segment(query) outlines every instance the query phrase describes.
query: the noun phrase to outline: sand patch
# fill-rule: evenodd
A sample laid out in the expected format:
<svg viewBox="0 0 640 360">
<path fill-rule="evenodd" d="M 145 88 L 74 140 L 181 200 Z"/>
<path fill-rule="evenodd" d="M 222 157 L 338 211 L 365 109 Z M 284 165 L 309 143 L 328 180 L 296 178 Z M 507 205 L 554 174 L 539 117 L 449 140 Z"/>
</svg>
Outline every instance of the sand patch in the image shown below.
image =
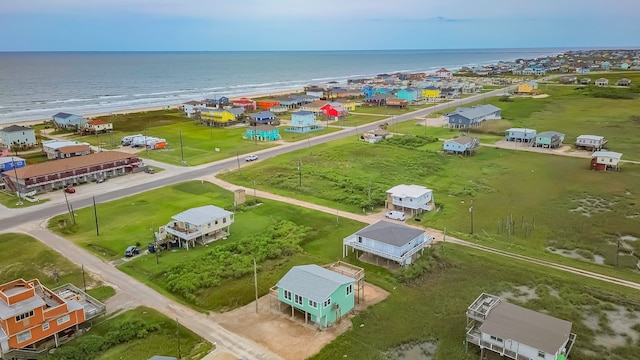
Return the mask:
<svg viewBox="0 0 640 360">
<path fill-rule="evenodd" d="M 603 256 L 596 254 L 592 254 L 589 250 L 579 249 L 565 249 L 559 248 L 547 247 L 546 250 L 553 253 L 566 257 L 576 259 L 592 262 L 600 265 L 604 264 L 605 259 Z"/>
<path fill-rule="evenodd" d="M 539 95 L 530 96 L 535 99 L 546 98 L 550 96 L 549 94 L 537 94 Z"/>
<path fill-rule="evenodd" d="M 382 356 L 382 360 L 396 360 L 400 359 L 405 360 L 433 360 L 437 347 L 437 341 L 426 341 L 428 342 L 403 344 L 398 347 L 387 350 Z"/>
<path fill-rule="evenodd" d="M 538 299 L 539 297 L 535 289 L 528 286 L 520 285 L 522 286 L 518 286 L 512 287 L 510 291 L 505 291 L 498 295 L 500 298 L 507 299 L 507 301 L 515 301 L 523 303 L 531 300 Z"/>
<path fill-rule="evenodd" d="M 278 300 L 267 295 L 258 299 L 258 314 L 255 313 L 255 301 L 242 307 L 216 316 L 216 321 L 225 328 L 252 340 L 264 346 L 270 350 L 286 359 L 305 359 L 319 352 L 321 348 L 351 327 L 351 320 L 356 313 L 385 299 L 390 294 L 379 287 L 365 283 L 364 298 L 360 303 L 356 303 L 354 313 L 348 315 L 329 328 L 320 331 L 310 322 L 305 325 L 303 316 L 297 312 L 296 317 L 292 319 L 290 312 L 278 311 Z"/>
<path fill-rule="evenodd" d="M 570 209 L 569 212 L 578 213 L 586 217 L 590 217 L 595 214 L 599 214 L 609 212 L 611 212 L 613 207 L 618 203 L 618 199 L 613 199 L 609 200 L 602 198 L 586 195 L 585 197 L 579 198 L 574 198 L 570 201 L 575 204 L 575 208 Z"/>
</svg>

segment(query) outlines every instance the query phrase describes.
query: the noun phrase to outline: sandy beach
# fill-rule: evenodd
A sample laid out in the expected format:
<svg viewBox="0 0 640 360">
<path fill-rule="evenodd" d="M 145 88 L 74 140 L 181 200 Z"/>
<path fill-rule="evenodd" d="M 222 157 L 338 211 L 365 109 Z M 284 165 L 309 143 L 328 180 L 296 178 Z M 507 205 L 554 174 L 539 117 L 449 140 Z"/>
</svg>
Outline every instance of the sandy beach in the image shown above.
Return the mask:
<svg viewBox="0 0 640 360">
<path fill-rule="evenodd" d="M 78 113 L 87 119 L 91 119 L 106 116 L 121 114 L 125 114 L 172 109 L 177 109 L 181 107 L 182 103 L 165 106 L 158 106 L 137 108 L 133 108 L 124 110 L 107 112 L 93 113 L 84 114 Z M 295 90 L 291 90 L 245 95 L 231 97 L 230 100 L 235 100 L 243 97 L 252 98 L 256 98 L 273 97 L 303 92 L 303 89 L 299 89 Z M 13 125 L 27 126 L 28 127 L 52 120 L 50 117 L 45 119 L 39 119 L 11 122 L 2 124 L 2 127 L 7 127 Z M 203 100 L 194 98 L 193 100 Z"/>
</svg>

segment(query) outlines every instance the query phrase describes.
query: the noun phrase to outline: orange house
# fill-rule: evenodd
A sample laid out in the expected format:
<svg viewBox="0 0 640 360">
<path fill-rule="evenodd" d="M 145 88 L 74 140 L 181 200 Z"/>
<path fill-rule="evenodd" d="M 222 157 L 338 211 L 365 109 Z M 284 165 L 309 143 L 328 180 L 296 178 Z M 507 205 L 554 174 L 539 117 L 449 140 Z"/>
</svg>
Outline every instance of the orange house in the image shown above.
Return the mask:
<svg viewBox="0 0 640 360">
<path fill-rule="evenodd" d="M 14 349 L 37 350 L 41 349 L 52 340 L 56 347 L 60 345 L 61 339 L 78 329 L 78 325 L 84 322 L 88 316 L 97 316 L 95 310 L 101 305 L 103 310 L 105 306 L 91 297 L 91 311 L 87 312 L 87 295 L 80 290 L 71 285 L 57 293 L 41 285 L 37 279 L 26 281 L 21 278 L 13 281 L 0 285 L 0 354 L 7 354 Z M 72 297 L 64 298 L 71 291 Z M 78 291 L 68 290 L 70 286 Z"/>
<path fill-rule="evenodd" d="M 271 107 L 280 105 L 280 102 L 276 100 L 270 99 L 265 99 L 263 100 L 258 100 L 256 103 L 258 107 L 264 110 L 270 110 Z"/>
</svg>

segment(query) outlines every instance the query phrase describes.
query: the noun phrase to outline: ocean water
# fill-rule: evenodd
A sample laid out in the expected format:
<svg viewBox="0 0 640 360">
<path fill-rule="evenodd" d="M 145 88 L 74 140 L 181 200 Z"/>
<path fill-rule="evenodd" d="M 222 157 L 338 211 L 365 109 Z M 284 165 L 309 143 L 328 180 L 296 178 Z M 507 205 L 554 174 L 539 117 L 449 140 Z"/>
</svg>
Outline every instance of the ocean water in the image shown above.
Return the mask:
<svg viewBox="0 0 640 360">
<path fill-rule="evenodd" d="M 466 65 L 494 63 L 500 60 L 509 60 L 561 53 L 564 49 L 544 49 L 420 50 L 247 52 L 10 52 L 0 53 L 0 123 L 5 123 L 49 118 L 57 112 L 88 114 L 175 104 L 197 99 L 259 94 L 290 89 L 298 89 L 309 84 L 324 84 L 330 81 L 345 83 L 348 79 L 370 77 L 380 73 L 432 71 L 441 67 L 454 68 Z"/>
</svg>

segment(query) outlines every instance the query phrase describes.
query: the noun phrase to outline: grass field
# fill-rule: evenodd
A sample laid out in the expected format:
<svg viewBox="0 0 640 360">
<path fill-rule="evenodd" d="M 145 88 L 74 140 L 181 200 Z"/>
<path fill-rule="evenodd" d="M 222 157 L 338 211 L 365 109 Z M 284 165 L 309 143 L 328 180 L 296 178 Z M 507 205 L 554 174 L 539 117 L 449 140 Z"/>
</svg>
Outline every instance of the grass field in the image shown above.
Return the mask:
<svg viewBox="0 0 640 360">
<path fill-rule="evenodd" d="M 3 255 L 0 259 L 0 284 L 19 278 L 27 280 L 37 278 L 44 285 L 50 288 L 69 283 L 83 289 L 83 276 L 81 268 L 37 240 L 27 235 L 14 233 L 0 234 L 0 247 Z M 115 294 L 113 288 L 103 285 L 97 280 L 85 273 L 85 280 L 90 294 L 95 296 L 102 301 L 107 299 Z M 57 268 L 59 276 L 59 281 L 56 285 L 53 274 Z"/>
<path fill-rule="evenodd" d="M 430 103 L 420 105 L 411 105 L 405 108 L 394 107 L 380 106 L 365 106 L 357 107 L 356 110 L 351 112 L 351 114 L 368 114 L 389 115 L 387 116 L 395 115 L 399 115 L 422 109 L 434 106 L 436 104 Z"/>
<path fill-rule="evenodd" d="M 98 206 L 101 235 L 96 238 L 92 210 L 88 208 L 76 211 L 78 220 L 75 226 L 68 228 L 59 228 L 57 224 L 64 216 L 52 219 L 50 227 L 81 246 L 108 260 L 120 259 L 126 246 L 140 242 L 143 249 L 152 239 L 151 229 L 166 224 L 172 216 L 189 208 L 209 204 L 225 207 L 233 205 L 233 194 L 209 183 L 193 181 L 137 195 Z M 236 241 L 260 233 L 276 220 L 289 220 L 299 225 L 311 228 L 303 242 L 303 249 L 319 254 L 324 261 L 336 260 L 340 257 L 342 239 L 361 228 L 362 224 L 342 218 L 336 224 L 336 216 L 300 208 L 277 202 L 265 200 L 262 205 L 237 213 L 228 239 L 204 246 L 199 246 L 188 251 L 162 252 L 157 266 L 153 255 L 141 256 L 120 266 L 121 270 L 146 283 L 165 294 L 170 294 L 163 286 L 166 271 L 174 265 L 190 261 L 197 261 L 215 246 Z M 221 293 L 215 288 L 202 292 L 194 306 L 199 309 L 220 309 L 232 307 L 250 301 L 252 282 L 242 278 L 237 281 L 225 281 L 225 288 L 237 288 L 240 300 L 235 296 L 233 291 Z M 285 258 L 260 265 L 267 269 L 274 268 L 279 276 L 290 260 Z M 267 285 L 262 289 L 265 293 L 277 278 L 269 274 Z"/>
<path fill-rule="evenodd" d="M 505 258 L 445 243 L 445 247 L 435 250 L 438 260 L 425 275 L 407 284 L 382 284 L 391 294 L 385 301 L 370 308 L 354 317 L 352 328 L 325 347 L 310 359 L 396 359 L 409 358 L 399 347 L 426 343 L 434 345 L 436 353 L 420 358 L 437 360 L 460 359 L 479 359 L 479 349 L 472 344 L 466 353 L 464 343 L 466 322 L 465 311 L 477 296 L 484 292 L 501 296 L 516 304 L 573 322 L 572 331 L 578 335 L 570 358 L 583 360 L 610 359 L 634 359 L 640 347 L 637 343 L 640 306 L 636 292 L 580 277 L 518 262 Z M 624 324 L 628 320 L 614 321 L 617 317 L 629 315 L 629 329 Z M 367 279 L 375 283 L 380 276 L 367 273 Z"/>
<path fill-rule="evenodd" d="M 41 204 L 49 200 L 50 199 L 42 199 L 38 202 L 30 202 L 25 200 L 19 201 L 17 196 L 13 193 L 12 193 L 7 190 L 3 190 L 5 191 L 0 191 L 0 204 L 8 208 L 14 209 L 19 208 L 23 208 Z"/>
<path fill-rule="evenodd" d="M 307 152 L 294 152 L 258 164 L 239 173 L 233 172 L 221 175 L 222 179 L 247 186 L 256 180 L 264 190 L 358 213 L 365 207 L 380 208 L 384 203 L 386 190 L 400 183 L 417 183 L 434 189 L 434 198 L 440 210 L 421 216 L 423 224 L 469 237 L 469 203 L 473 199 L 475 230 L 474 241 L 538 256 L 554 256 L 548 252 L 560 249 L 584 251 L 594 261 L 594 255 L 603 256 L 605 264 L 612 266 L 618 261 L 621 267 L 635 268 L 637 259 L 627 253 L 616 256 L 617 239 L 623 235 L 640 236 L 640 228 L 637 222 L 640 211 L 638 196 L 640 192 L 640 166 L 625 164 L 622 172 L 604 173 L 589 171 L 589 160 L 481 147 L 475 156 L 465 158 L 381 144 L 368 144 L 346 139 L 339 142 L 315 147 L 312 155 Z M 516 234 L 509 234 L 499 227 L 511 213 L 517 220 Z M 298 187 L 299 175 L 297 169 L 298 159 L 302 164 L 302 187 Z M 634 247 L 631 240 L 627 246 Z"/>
<path fill-rule="evenodd" d="M 148 359 L 155 355 L 178 357 L 180 348 L 181 359 L 202 359 L 211 349 L 213 345 L 183 326 L 176 324 L 175 319 L 170 319 L 153 309 L 142 307 L 138 307 L 95 325 L 84 335 L 64 345 L 46 360 L 74 359 L 95 360 L 109 360 L 113 359 L 128 360 Z M 101 345 L 108 349 L 103 349 L 99 346 L 106 340 L 113 338 L 122 338 L 128 335 L 128 331 L 132 331 L 137 330 L 130 341 L 109 346 Z"/>
<path fill-rule="evenodd" d="M 186 165 L 194 166 L 227 158 L 268 148 L 275 145 L 263 142 L 256 143 L 252 141 L 243 139 L 245 128 L 213 128 L 201 125 L 192 119 L 187 118 L 180 112 L 176 110 L 164 110 L 147 112 L 116 115 L 100 118 L 114 124 L 114 132 L 110 134 L 93 135 L 89 136 L 70 135 L 69 139 L 87 142 L 95 146 L 99 146 L 109 149 L 118 149 L 122 136 L 138 134 L 145 134 L 150 137 L 163 138 L 167 140 L 167 149 L 143 151 L 139 153 L 141 157 L 176 165 L 183 165 L 182 158 Z M 182 136 L 182 148 L 180 139 Z"/>
</svg>

